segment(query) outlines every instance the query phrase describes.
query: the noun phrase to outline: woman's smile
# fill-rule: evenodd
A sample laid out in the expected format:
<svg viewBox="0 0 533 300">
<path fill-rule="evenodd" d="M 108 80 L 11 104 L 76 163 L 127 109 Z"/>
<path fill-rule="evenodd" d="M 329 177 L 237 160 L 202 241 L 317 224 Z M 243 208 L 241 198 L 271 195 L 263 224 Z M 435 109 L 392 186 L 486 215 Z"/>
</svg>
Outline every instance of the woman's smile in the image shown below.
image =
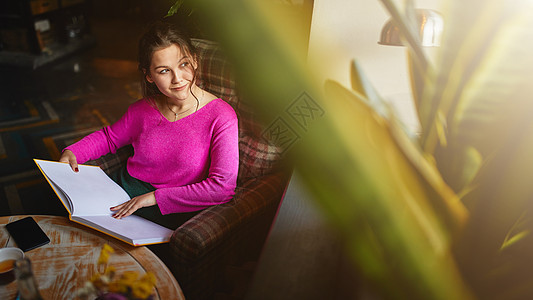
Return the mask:
<svg viewBox="0 0 533 300">
<path fill-rule="evenodd" d="M 175 87 L 171 87 L 171 90 L 176 91 L 181 91 L 185 89 L 187 89 L 185 88 L 189 85 L 187 84 L 184 85 Z"/>
</svg>

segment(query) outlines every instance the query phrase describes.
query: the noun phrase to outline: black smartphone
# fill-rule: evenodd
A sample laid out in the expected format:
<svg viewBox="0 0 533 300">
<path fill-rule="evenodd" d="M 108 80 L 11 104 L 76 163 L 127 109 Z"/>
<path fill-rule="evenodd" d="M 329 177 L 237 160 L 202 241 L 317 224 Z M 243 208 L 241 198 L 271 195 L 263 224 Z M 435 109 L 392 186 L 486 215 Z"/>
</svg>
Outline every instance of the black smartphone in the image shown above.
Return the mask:
<svg viewBox="0 0 533 300">
<path fill-rule="evenodd" d="M 32 217 L 28 217 L 6 224 L 6 228 L 20 249 L 25 252 L 31 250 L 49 243 L 50 241 L 48 237 L 45 233 L 39 226 Z"/>
</svg>

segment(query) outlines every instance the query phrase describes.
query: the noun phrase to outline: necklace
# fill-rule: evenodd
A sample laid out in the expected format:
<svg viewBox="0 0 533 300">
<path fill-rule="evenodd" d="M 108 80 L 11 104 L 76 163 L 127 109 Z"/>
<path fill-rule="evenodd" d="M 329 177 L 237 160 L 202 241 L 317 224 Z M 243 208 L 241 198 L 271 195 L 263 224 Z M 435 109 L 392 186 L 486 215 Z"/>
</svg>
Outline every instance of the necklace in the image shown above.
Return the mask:
<svg viewBox="0 0 533 300">
<path fill-rule="evenodd" d="M 167 101 L 167 108 L 173 113 L 175 117 L 174 122 L 177 121 L 178 117 L 178 115 L 183 114 L 189 111 L 194 107 L 192 106 L 188 109 L 182 112 L 179 112 L 177 113 L 172 110 L 169 105 Z"/>
<path fill-rule="evenodd" d="M 168 101 L 165 103 L 167 104 L 167 108 L 173 113 L 175 117 L 174 122 L 177 121 L 178 117 L 178 115 L 183 114 L 191 110 L 194 106 L 192 106 L 188 109 L 184 111 L 180 112 L 177 113 L 172 110 L 169 105 Z M 199 99 L 195 97 L 195 98 L 197 102 L 196 107 L 196 112 L 198 110 L 199 104 L 200 103 Z M 200 99 L 203 99 L 205 91 L 203 89 L 202 92 L 202 97 L 201 95 Z"/>
</svg>

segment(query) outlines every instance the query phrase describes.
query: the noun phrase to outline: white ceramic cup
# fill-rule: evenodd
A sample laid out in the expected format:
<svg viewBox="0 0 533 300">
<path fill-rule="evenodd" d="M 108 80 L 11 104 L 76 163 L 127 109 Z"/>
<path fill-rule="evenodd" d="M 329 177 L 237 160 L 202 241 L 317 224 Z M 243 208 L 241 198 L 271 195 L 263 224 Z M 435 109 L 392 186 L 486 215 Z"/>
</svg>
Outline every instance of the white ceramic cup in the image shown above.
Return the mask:
<svg viewBox="0 0 533 300">
<path fill-rule="evenodd" d="M 14 280 L 14 263 L 16 260 L 24 258 L 24 253 L 21 249 L 14 247 L 7 247 L 5 248 L 0 248 L 0 285 L 8 284 Z"/>
</svg>

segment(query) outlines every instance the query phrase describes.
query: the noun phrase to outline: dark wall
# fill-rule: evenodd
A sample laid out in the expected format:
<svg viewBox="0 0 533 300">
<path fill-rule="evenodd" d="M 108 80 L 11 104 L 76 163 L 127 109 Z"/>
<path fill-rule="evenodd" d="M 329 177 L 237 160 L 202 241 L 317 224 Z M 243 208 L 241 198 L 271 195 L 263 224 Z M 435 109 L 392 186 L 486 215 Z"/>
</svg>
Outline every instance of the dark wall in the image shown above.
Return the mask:
<svg viewBox="0 0 533 300">
<path fill-rule="evenodd" d="M 145 0 L 115 0 L 111 1 L 105 0 L 89 0 L 89 15 L 96 20 L 101 19 L 112 19 L 121 18 L 136 22 L 142 25 L 145 25 L 155 20 L 164 18 L 174 1 L 172 0 L 157 0 L 153 1 Z M 195 10 L 191 15 L 191 8 L 185 3 L 175 15 L 166 19 L 181 25 L 192 37 L 205 37 L 205 34 L 200 25 L 201 14 Z"/>
</svg>

